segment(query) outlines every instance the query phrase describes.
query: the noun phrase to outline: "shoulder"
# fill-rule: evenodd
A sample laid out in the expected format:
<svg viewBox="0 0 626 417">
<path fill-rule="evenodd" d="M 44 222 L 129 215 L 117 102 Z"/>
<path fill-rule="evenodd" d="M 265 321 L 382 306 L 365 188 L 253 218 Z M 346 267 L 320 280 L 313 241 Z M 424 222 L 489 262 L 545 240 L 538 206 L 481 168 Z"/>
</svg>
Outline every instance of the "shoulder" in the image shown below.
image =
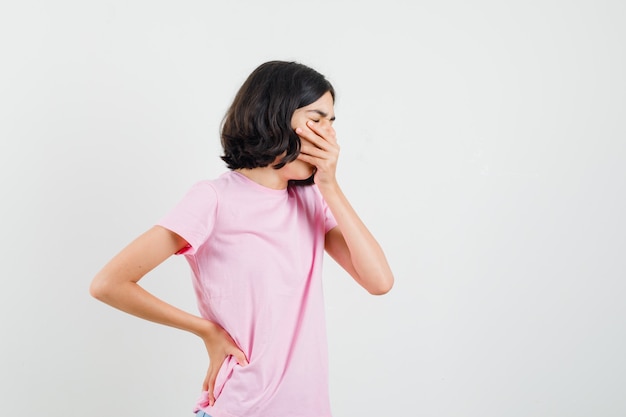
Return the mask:
<svg viewBox="0 0 626 417">
<path fill-rule="evenodd" d="M 220 191 L 232 186 L 235 179 L 232 171 L 227 171 L 217 177 L 213 179 L 204 179 L 196 181 L 191 187 L 191 191 L 196 191 L 201 193 L 205 193 L 212 194 L 216 196 Z"/>
<path fill-rule="evenodd" d="M 190 188 L 187 193 L 187 197 L 204 199 L 209 198 L 217 198 L 217 191 L 213 180 L 201 180 L 194 183 Z"/>
</svg>

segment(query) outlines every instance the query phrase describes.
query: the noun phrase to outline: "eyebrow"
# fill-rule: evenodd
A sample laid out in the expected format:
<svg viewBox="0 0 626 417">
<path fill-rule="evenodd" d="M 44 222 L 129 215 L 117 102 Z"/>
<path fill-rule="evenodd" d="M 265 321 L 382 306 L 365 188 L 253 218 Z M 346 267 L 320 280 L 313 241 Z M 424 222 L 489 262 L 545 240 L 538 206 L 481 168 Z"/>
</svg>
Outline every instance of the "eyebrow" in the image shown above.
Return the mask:
<svg viewBox="0 0 626 417">
<path fill-rule="evenodd" d="M 328 113 L 322 111 L 317 109 L 312 109 L 314 110 L 309 110 L 306 112 L 312 112 L 316 113 L 322 117 L 327 118 L 328 118 Z M 328 120 L 333 121 L 337 118 L 334 116 L 333 116 Z"/>
</svg>

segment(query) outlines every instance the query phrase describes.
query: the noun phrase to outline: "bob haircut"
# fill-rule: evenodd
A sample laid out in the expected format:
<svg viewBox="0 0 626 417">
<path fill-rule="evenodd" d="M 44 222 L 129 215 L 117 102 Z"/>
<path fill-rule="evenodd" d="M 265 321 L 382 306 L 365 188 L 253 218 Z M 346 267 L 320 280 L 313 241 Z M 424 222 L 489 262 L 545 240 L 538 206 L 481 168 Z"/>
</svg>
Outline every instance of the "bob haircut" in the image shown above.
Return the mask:
<svg viewBox="0 0 626 417">
<path fill-rule="evenodd" d="M 243 168 L 250 169 L 268 166 L 274 162 L 278 156 L 285 154 L 272 168 L 279 169 L 296 159 L 300 152 L 300 139 L 291 125 L 291 119 L 295 110 L 313 103 L 329 91 L 335 101 L 335 92 L 333 86 L 320 73 L 300 63 L 280 61 L 269 61 L 256 68 L 249 76 L 237 93 L 232 104 L 225 115 L 221 127 L 221 142 L 224 152 L 221 158 L 231 170 Z"/>
</svg>

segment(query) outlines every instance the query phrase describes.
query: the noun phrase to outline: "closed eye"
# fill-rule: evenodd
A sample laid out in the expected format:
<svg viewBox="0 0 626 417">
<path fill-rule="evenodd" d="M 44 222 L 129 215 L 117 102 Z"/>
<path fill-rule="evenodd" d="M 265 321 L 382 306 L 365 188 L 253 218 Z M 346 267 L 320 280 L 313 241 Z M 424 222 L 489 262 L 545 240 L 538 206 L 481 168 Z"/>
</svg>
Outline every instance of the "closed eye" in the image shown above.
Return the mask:
<svg viewBox="0 0 626 417">
<path fill-rule="evenodd" d="M 328 118 L 328 119 L 331 123 L 335 121 L 335 116 L 333 115 L 329 117 L 328 113 L 322 111 L 317 109 L 313 109 L 315 110 L 310 110 L 307 112 L 316 114 L 322 117 L 323 118 Z M 313 121 L 317 123 L 321 120 L 319 119 L 310 119 Z"/>
</svg>

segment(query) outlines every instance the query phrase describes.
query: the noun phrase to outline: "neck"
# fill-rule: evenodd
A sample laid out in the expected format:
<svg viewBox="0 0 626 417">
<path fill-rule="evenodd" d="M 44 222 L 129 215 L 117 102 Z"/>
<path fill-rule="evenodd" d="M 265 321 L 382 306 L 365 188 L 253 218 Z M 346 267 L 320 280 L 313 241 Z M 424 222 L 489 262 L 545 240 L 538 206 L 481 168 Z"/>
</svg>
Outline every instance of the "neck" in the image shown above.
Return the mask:
<svg viewBox="0 0 626 417">
<path fill-rule="evenodd" d="M 288 181 L 280 175 L 280 171 L 275 169 L 270 166 L 264 167 L 249 169 L 243 168 L 235 170 L 255 182 L 267 188 L 279 190 L 287 188 Z"/>
</svg>

